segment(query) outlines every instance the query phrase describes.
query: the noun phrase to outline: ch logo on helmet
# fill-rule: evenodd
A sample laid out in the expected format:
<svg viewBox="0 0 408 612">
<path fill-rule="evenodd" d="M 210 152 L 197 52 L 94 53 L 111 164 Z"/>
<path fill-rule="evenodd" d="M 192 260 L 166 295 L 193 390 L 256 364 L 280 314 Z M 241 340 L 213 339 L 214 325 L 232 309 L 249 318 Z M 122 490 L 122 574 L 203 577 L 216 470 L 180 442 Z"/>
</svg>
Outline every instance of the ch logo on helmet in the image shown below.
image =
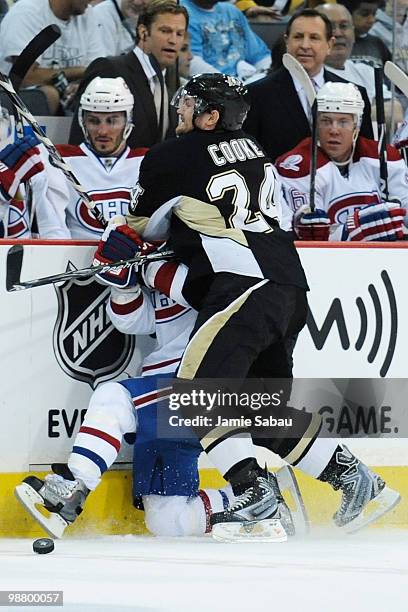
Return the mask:
<svg viewBox="0 0 408 612">
<path fill-rule="evenodd" d="M 110 380 L 122 373 L 130 361 L 134 350 L 135 342 L 134 337 L 121 334 L 113 326 L 106 313 L 106 303 L 110 293 L 110 289 L 99 284 L 92 278 L 70 280 L 59 286 L 55 286 L 58 300 L 58 313 L 53 334 L 53 348 L 58 363 L 64 372 L 73 379 L 88 383 L 93 389 L 101 382 Z M 67 268 L 73 270 L 74 266 L 70 263 Z"/>
<path fill-rule="evenodd" d="M 291 170 L 299 173 L 301 162 L 302 164 L 303 158 L 301 155 L 297 154 L 296 155 L 292 155 L 287 158 L 284 160 L 279 164 L 283 169 L 287 170 Z"/>
</svg>

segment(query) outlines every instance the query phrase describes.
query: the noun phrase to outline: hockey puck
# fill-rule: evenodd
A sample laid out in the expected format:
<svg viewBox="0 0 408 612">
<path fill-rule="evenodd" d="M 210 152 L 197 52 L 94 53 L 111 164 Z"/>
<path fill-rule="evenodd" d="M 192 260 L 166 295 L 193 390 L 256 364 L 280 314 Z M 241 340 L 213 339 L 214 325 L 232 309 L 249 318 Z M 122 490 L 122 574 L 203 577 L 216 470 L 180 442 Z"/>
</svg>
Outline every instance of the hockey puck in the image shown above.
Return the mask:
<svg viewBox="0 0 408 612">
<path fill-rule="evenodd" d="M 33 551 L 38 554 L 46 554 L 52 552 L 54 549 L 54 542 L 52 539 L 46 538 L 42 538 L 35 540 L 33 543 Z"/>
</svg>

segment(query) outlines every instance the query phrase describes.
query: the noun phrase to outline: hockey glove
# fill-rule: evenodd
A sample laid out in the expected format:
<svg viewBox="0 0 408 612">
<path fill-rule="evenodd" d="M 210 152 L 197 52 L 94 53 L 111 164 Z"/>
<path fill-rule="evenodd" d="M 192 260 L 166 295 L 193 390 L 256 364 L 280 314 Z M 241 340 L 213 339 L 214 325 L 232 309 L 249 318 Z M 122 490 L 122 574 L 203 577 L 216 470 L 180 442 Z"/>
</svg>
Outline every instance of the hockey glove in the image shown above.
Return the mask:
<svg viewBox="0 0 408 612">
<path fill-rule="evenodd" d="M 114 223 L 107 228 L 103 234 L 94 257 L 93 266 L 110 264 L 120 260 L 125 260 L 134 258 L 138 254 L 147 254 L 156 250 L 156 246 L 143 241 L 138 234 L 127 225 L 118 225 Z M 112 285 L 118 288 L 127 288 L 138 284 L 137 266 L 134 265 L 124 266 L 105 272 L 96 275 L 97 280 L 105 284 Z"/>
<path fill-rule="evenodd" d="M 346 225 L 344 229 L 344 239 L 352 241 L 395 241 L 404 239 L 404 233 L 403 229 L 406 210 L 401 207 L 400 201 L 390 201 L 366 206 L 356 210 L 347 217 Z"/>
<path fill-rule="evenodd" d="M 330 227 L 330 221 L 326 212 L 321 209 L 315 209 L 312 213 L 309 207 L 306 206 L 299 209 L 295 216 L 294 224 L 296 232 L 300 240 L 311 241 L 326 241 L 329 239 Z"/>
<path fill-rule="evenodd" d="M 41 160 L 40 152 L 37 146 L 39 142 L 35 136 L 31 135 L 22 140 L 18 140 L 14 143 L 8 145 L 0 151 L 0 189 L 5 199 L 10 199 L 14 198 L 20 184 L 26 181 L 36 174 L 44 170 L 44 165 Z"/>
</svg>

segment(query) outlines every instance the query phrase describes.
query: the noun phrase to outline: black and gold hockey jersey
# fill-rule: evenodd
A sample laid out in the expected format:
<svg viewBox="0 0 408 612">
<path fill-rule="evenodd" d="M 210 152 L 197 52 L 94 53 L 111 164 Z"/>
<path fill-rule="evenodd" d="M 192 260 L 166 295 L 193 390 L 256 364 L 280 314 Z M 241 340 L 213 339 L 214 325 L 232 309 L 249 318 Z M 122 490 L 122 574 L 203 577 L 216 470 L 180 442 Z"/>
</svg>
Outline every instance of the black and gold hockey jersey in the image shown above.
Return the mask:
<svg viewBox="0 0 408 612">
<path fill-rule="evenodd" d="M 283 197 L 279 178 L 272 164 L 254 139 L 241 131 L 227 132 L 200 131 L 196 130 L 176 139 L 168 140 L 152 148 L 146 155 L 142 163 L 133 201 L 129 208 L 128 223 L 147 240 L 168 239 L 178 258 L 190 267 L 187 282 L 193 284 L 196 292 L 199 286 L 205 292 L 203 285 L 217 272 L 227 272 L 307 288 L 306 280 L 290 232 L 282 231 L 279 226 L 280 201 Z"/>
</svg>

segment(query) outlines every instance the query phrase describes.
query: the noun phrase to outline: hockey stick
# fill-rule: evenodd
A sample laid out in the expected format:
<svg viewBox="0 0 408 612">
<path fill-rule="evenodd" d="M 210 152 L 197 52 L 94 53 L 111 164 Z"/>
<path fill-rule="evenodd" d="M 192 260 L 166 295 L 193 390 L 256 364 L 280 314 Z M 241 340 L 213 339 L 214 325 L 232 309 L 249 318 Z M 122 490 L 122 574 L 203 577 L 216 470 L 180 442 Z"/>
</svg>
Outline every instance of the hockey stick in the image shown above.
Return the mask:
<svg viewBox="0 0 408 612">
<path fill-rule="evenodd" d="M 15 91 L 9 78 L 0 72 L 0 86 L 7 94 L 13 103 L 22 122 L 25 119 L 32 128 L 34 133 L 47 150 L 54 165 L 62 171 L 75 190 L 81 197 L 88 209 L 90 209 L 95 218 L 104 229 L 107 225 L 107 222 L 90 197 L 78 180 L 67 163 L 62 157 L 50 139 L 45 134 L 34 117 L 27 108 L 21 98 Z"/>
<path fill-rule="evenodd" d="M 137 266 L 148 262 L 160 260 L 165 260 L 174 258 L 174 252 L 169 250 L 146 254 L 147 255 L 138 255 L 128 260 L 122 260 L 109 264 L 80 269 L 22 282 L 20 279 L 24 252 L 24 245 L 18 244 L 10 248 L 7 255 L 6 270 L 6 290 L 10 292 L 27 289 L 52 284 L 71 279 L 96 276 L 94 275 L 107 272 L 121 267 L 125 268 L 129 268 L 136 264 Z"/>
<path fill-rule="evenodd" d="M 22 51 L 14 63 L 9 74 L 9 79 L 17 93 L 27 73 L 31 67 L 36 61 L 61 35 L 61 30 L 56 24 L 48 26 L 38 33 Z M 39 233 L 33 200 L 33 195 L 30 181 L 25 182 L 27 207 L 29 214 L 29 227 L 32 235 Z M 24 128 L 22 120 L 15 109 L 16 129 L 18 137 L 22 139 L 24 136 Z"/>
<path fill-rule="evenodd" d="M 384 104 L 383 89 L 383 71 L 381 67 L 374 68 L 375 74 L 376 111 L 378 132 L 378 152 L 380 164 L 380 188 L 382 200 L 385 202 L 389 200 L 388 183 L 387 152 L 386 147 L 386 130 Z"/>
<path fill-rule="evenodd" d="M 285 68 L 301 83 L 311 109 L 311 148 L 310 171 L 310 186 L 309 205 L 312 213 L 315 209 L 315 184 L 317 164 L 317 109 L 316 92 L 311 80 L 305 69 L 294 57 L 285 52 L 282 59 Z"/>
<path fill-rule="evenodd" d="M 36 61 L 61 35 L 61 30 L 57 25 L 53 24 L 46 27 L 35 36 L 24 49 L 18 57 L 11 69 L 9 74 L 9 78 L 15 90 L 18 91 L 27 73 L 31 67 Z"/>
<path fill-rule="evenodd" d="M 402 70 L 394 63 L 390 61 L 386 61 L 384 68 L 384 73 L 387 78 L 397 87 L 401 90 L 404 95 L 408 98 L 408 75 Z"/>
</svg>

